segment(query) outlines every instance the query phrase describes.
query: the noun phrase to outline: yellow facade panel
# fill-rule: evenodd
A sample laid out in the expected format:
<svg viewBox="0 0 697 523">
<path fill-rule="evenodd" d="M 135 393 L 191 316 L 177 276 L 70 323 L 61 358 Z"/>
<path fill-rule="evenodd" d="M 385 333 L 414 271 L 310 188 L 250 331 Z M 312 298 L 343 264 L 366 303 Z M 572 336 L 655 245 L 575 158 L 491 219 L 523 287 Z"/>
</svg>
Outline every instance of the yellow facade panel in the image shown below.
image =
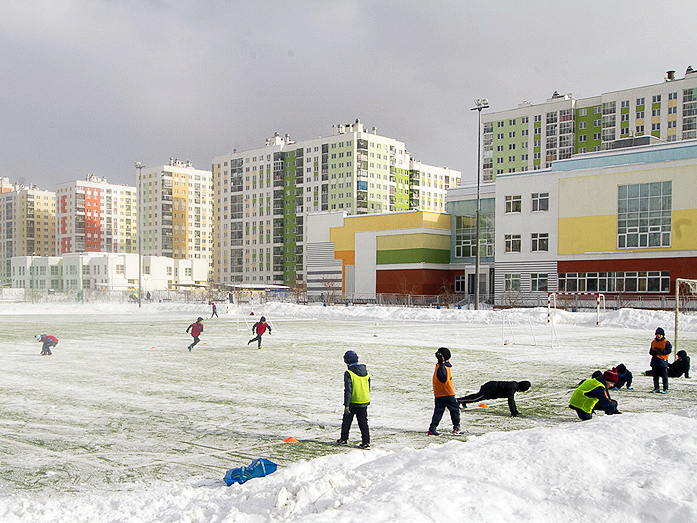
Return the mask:
<svg viewBox="0 0 697 523">
<path fill-rule="evenodd" d="M 377 236 L 377 250 L 396 250 L 421 248 L 443 250 L 450 250 L 450 236 L 446 235 L 420 233 L 416 234 L 392 235 Z"/>
<path fill-rule="evenodd" d="M 558 222 L 558 254 L 578 254 L 588 252 L 604 252 L 616 250 L 617 234 L 617 215 L 605 215 L 603 216 L 593 216 L 566 218 L 560 218 Z"/>
</svg>

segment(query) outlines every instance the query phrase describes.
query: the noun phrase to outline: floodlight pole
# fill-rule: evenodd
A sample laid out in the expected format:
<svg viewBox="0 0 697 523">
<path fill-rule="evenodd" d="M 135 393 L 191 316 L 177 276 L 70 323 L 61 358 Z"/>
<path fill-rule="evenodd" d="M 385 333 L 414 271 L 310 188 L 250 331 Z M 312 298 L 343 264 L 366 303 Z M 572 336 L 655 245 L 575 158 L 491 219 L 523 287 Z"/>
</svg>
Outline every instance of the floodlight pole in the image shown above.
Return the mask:
<svg viewBox="0 0 697 523">
<path fill-rule="evenodd" d="M 141 182 L 142 168 L 145 166 L 140 162 L 135 162 L 134 165 L 138 172 L 137 201 L 137 214 L 138 212 L 136 223 L 137 227 L 139 272 L 138 277 L 138 304 L 139 308 L 142 307 L 142 286 L 141 282 L 142 278 L 142 236 L 141 229 L 142 225 L 140 222 L 142 221 L 141 210 Z"/>
<path fill-rule="evenodd" d="M 478 139 L 477 160 L 477 187 L 476 210 L 476 223 L 475 262 L 475 310 L 479 309 L 480 294 L 479 290 L 480 286 L 479 278 L 480 260 L 480 191 L 481 169 L 481 112 L 484 108 L 488 108 L 489 104 L 487 99 L 474 99 L 475 106 L 471 110 L 478 110 L 478 126 L 477 135 Z"/>
</svg>

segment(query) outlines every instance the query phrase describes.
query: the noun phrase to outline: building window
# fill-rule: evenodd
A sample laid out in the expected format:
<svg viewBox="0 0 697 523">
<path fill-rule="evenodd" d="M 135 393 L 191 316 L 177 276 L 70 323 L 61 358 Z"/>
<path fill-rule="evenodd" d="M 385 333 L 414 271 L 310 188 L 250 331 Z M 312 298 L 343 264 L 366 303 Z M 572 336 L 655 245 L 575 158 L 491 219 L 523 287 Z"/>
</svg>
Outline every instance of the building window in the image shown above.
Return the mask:
<svg viewBox="0 0 697 523">
<path fill-rule="evenodd" d="M 505 235 L 505 252 L 508 253 L 517 252 L 521 252 L 521 235 Z"/>
<path fill-rule="evenodd" d="M 462 275 L 458 275 L 460 276 L 455 276 L 454 289 L 455 293 L 465 293 L 466 291 L 466 276 Z"/>
<path fill-rule="evenodd" d="M 531 233 L 531 251 L 534 252 L 548 251 L 548 247 L 549 237 L 548 233 Z"/>
<path fill-rule="evenodd" d="M 115 270 L 116 274 L 124 274 L 124 265 L 121 264 L 117 264 L 115 268 Z"/>
<path fill-rule="evenodd" d="M 533 212 L 542 211 L 549 211 L 549 193 L 545 192 L 546 193 L 532 193 L 532 203 L 531 208 Z"/>
<path fill-rule="evenodd" d="M 560 292 L 580 292 L 625 293 L 629 292 L 640 293 L 668 293 L 670 289 L 670 271 L 633 271 L 631 272 L 559 273 L 558 278 L 558 288 Z"/>
<path fill-rule="evenodd" d="M 520 291 L 521 285 L 521 278 L 520 274 L 504 274 L 504 287 L 505 291 Z"/>
<path fill-rule="evenodd" d="M 672 195 L 672 181 L 624 185 L 618 186 L 618 202 L 617 249 L 625 249 L 663 247 L 670 247 L 671 243 Z"/>
<path fill-rule="evenodd" d="M 514 196 L 505 196 L 505 213 L 520 213 L 522 208 L 522 199 L 520 195 Z"/>
<path fill-rule="evenodd" d="M 529 276 L 531 276 L 531 291 L 548 291 L 548 274 L 533 273 Z"/>
</svg>

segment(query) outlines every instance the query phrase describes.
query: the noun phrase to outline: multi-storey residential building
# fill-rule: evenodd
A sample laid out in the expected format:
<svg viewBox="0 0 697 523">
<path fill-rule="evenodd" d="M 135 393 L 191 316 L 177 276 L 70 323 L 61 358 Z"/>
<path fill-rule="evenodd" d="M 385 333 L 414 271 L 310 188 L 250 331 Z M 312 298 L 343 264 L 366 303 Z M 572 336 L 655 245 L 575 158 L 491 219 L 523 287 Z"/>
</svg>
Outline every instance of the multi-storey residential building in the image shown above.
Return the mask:
<svg viewBox="0 0 697 523">
<path fill-rule="evenodd" d="M 137 252 L 137 234 L 136 189 L 132 186 L 109 184 L 106 179 L 88 173 L 85 180 L 76 180 L 58 184 L 56 193 L 57 205 L 56 213 L 57 225 L 57 254 L 88 252 Z"/>
<path fill-rule="evenodd" d="M 697 138 L 697 72 L 689 66 L 683 78 L 675 78 L 675 71 L 669 71 L 663 83 L 605 93 L 588 98 L 574 99 L 571 94 L 560 95 L 556 92 L 543 104 L 521 103 L 517 108 L 498 112 L 482 113 L 483 138 L 482 163 L 483 181 L 492 181 L 500 174 L 548 168 L 554 160 L 568 158 L 575 154 L 609 149 L 614 141 L 625 138 L 649 135 L 668 142 Z"/>
<path fill-rule="evenodd" d="M 353 124 L 333 126 L 332 135 L 296 142 L 276 133 L 262 148 L 223 155 L 213 159 L 213 171 L 215 206 L 215 255 L 214 280 L 223 283 L 261 283 L 294 285 L 304 282 L 305 213 L 321 211 L 344 211 L 350 215 L 405 210 L 444 211 L 446 190 L 460 184 L 460 172 L 446 168 L 426 165 L 413 159 L 406 149 L 404 142 L 378 135 L 375 128 L 369 133 L 357 119 Z"/>
<path fill-rule="evenodd" d="M 5 284 L 9 283 L 10 279 L 11 257 L 16 256 L 36 255 L 43 256 L 55 255 L 56 250 L 55 224 L 56 208 L 56 197 L 54 192 L 40 189 L 35 186 L 13 185 L 9 191 L 5 190 L 4 178 L 2 192 L 0 192 L 0 283 Z"/>
<path fill-rule="evenodd" d="M 190 161 L 184 161 L 171 157 L 169 164 L 139 169 L 138 180 L 141 195 L 140 222 L 142 229 L 142 252 L 146 255 L 163 256 L 178 259 L 201 259 L 211 262 L 212 222 L 212 213 L 213 205 L 211 172 L 194 168 Z"/>
<path fill-rule="evenodd" d="M 697 279 L 697 205 L 693 196 L 695 176 L 697 172 L 697 141 L 691 140 L 671 144 L 651 145 L 604 151 L 555 162 L 546 170 L 502 174 L 496 182 L 496 223 L 495 284 L 498 303 L 504 305 L 544 305 L 548 292 L 602 293 L 609 299 L 655 299 L 668 298 L 675 292 L 675 278 Z"/>
</svg>

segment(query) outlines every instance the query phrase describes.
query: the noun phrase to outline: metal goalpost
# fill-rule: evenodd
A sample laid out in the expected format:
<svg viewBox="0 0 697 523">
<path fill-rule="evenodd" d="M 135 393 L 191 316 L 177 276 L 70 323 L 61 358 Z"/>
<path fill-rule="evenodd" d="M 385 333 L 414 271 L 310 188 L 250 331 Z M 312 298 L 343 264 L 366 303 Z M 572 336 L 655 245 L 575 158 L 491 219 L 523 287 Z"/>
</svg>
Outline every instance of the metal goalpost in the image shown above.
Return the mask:
<svg viewBox="0 0 697 523">
<path fill-rule="evenodd" d="M 681 295 L 681 287 L 685 289 L 682 294 L 683 297 L 687 295 L 697 295 L 697 280 L 693 279 L 689 279 L 677 278 L 675 281 L 675 303 L 674 320 L 673 357 L 676 358 L 678 344 L 679 322 L 680 303 Z"/>
</svg>

